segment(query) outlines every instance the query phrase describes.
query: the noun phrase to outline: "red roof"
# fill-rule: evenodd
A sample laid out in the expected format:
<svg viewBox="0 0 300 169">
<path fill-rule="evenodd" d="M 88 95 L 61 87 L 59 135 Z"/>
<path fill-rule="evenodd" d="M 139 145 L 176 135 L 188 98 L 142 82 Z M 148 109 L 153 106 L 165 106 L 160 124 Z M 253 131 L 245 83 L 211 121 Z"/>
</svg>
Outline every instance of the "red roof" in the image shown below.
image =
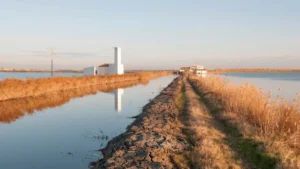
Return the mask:
<svg viewBox="0 0 300 169">
<path fill-rule="evenodd" d="M 109 64 L 103 64 L 98 67 L 109 67 Z"/>
</svg>

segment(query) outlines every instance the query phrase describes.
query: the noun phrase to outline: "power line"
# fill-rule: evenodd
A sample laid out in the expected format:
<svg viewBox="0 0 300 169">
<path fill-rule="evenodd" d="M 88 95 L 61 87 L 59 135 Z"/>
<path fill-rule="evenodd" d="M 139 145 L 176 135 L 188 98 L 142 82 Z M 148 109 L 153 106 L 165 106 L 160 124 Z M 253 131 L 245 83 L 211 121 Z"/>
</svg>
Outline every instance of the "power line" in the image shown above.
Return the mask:
<svg viewBox="0 0 300 169">
<path fill-rule="evenodd" d="M 51 76 L 53 76 L 53 63 L 55 52 L 54 53 L 54 48 L 49 48 L 51 60 Z"/>
</svg>

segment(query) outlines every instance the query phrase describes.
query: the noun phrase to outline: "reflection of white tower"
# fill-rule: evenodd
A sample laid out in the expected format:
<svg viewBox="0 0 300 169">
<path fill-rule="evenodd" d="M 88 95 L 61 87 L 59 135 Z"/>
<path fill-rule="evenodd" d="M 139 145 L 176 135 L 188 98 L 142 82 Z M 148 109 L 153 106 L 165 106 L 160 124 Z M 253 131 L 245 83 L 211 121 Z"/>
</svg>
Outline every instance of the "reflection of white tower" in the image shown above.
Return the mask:
<svg viewBox="0 0 300 169">
<path fill-rule="evenodd" d="M 120 89 L 122 88 L 115 90 L 115 108 L 117 112 L 121 112 L 122 106 L 122 96 L 124 92 L 124 89 Z"/>
</svg>

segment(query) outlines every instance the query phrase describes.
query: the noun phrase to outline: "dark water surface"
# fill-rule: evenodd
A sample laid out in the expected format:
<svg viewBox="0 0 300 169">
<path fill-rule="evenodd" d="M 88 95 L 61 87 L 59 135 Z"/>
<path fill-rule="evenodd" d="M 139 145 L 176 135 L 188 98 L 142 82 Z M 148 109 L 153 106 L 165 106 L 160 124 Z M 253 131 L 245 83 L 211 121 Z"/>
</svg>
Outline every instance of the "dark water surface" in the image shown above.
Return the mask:
<svg viewBox="0 0 300 169">
<path fill-rule="evenodd" d="M 16 118 L 11 118 L 11 114 L 6 112 L 4 103 L 4 108 L 0 109 L 0 113 L 7 113 L 6 115 L 0 118 L 0 157 L 0 168 L 7 169 L 77 169 L 88 168 L 89 162 L 97 160 L 101 157 L 98 149 L 103 148 L 111 138 L 125 131 L 126 127 L 134 120 L 131 117 L 140 113 L 142 108 L 149 100 L 154 97 L 176 77 L 174 76 L 167 76 L 150 81 L 147 85 L 139 85 L 123 89 L 119 89 L 107 92 L 99 92 L 94 95 L 87 95 L 83 97 L 71 99 L 70 101 L 58 106 L 51 106 L 45 109 L 45 105 L 35 108 L 34 112 L 25 112 Z M 16 109 L 29 111 L 31 109 L 19 107 Z M 30 101 L 26 101 L 27 106 L 31 105 Z M 9 120 L 4 118 L 10 118 Z"/>
<path fill-rule="evenodd" d="M 229 80 L 229 81 L 234 83 L 241 84 L 247 82 L 265 90 L 266 92 L 271 91 L 273 95 L 277 95 L 284 96 L 286 99 L 291 100 L 297 97 L 296 93 L 300 92 L 300 72 L 270 73 L 269 72 L 265 73 L 261 73 L 228 73 L 221 75 L 224 77 Z M 281 89 L 278 91 L 279 87 Z"/>
</svg>

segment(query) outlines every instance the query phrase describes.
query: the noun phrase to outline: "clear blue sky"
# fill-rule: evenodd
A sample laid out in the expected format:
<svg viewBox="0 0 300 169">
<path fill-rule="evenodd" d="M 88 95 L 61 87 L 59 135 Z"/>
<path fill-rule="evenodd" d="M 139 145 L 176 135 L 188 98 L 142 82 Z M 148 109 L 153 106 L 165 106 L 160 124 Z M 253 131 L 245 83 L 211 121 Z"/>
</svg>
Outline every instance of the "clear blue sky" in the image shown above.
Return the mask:
<svg viewBox="0 0 300 169">
<path fill-rule="evenodd" d="M 217 0 L 150 0 L 111 0 L 107 1 L 95 0 L 38 0 L 1 0 L 0 13 L 0 67 L 48 68 L 50 63 L 46 48 L 53 47 L 57 53 L 55 60 L 55 68 L 78 68 L 106 62 L 113 62 L 111 47 L 116 46 L 122 47 L 123 53 L 123 59 L 126 69 L 168 69 L 200 62 L 207 68 L 249 67 L 290 68 L 300 68 L 300 0 L 294 0 Z"/>
</svg>

